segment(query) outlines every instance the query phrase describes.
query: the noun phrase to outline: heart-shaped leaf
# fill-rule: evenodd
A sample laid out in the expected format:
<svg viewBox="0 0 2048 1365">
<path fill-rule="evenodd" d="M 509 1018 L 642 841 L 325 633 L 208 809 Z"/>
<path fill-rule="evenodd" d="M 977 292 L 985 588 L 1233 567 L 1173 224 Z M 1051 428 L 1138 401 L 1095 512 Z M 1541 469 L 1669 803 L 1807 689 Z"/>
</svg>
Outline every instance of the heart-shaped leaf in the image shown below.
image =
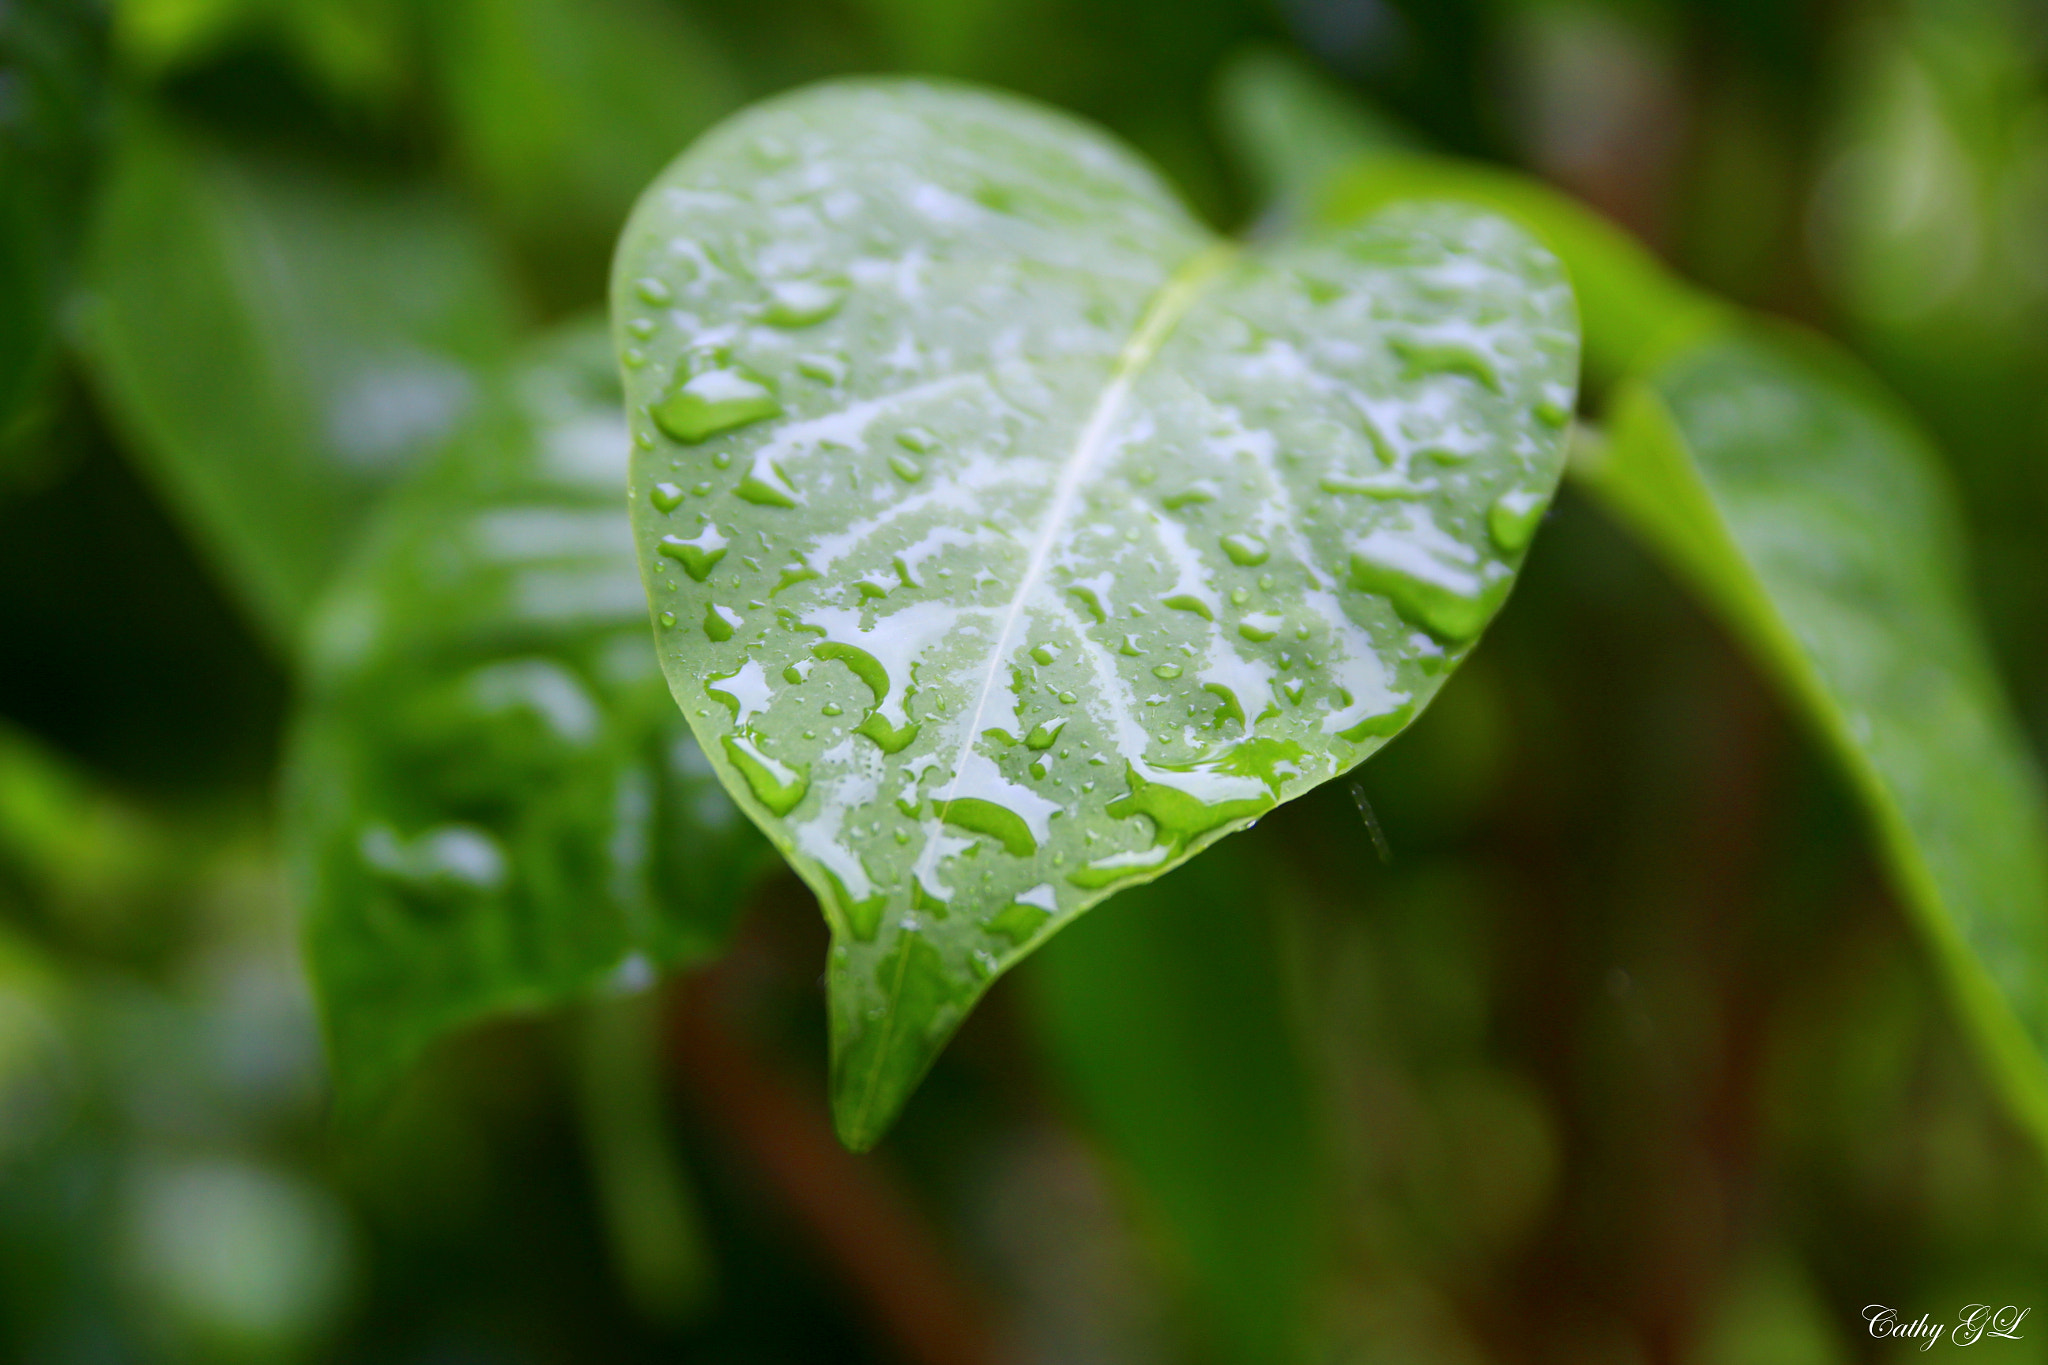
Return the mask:
<svg viewBox="0 0 2048 1365">
<path fill-rule="evenodd" d="M 1207 233 L 1133 155 L 1089 127 L 1011 98 L 909 81 L 819 86 L 756 108 L 715 129 L 659 177 L 629 223 L 615 266 L 614 315 L 635 439 L 634 523 L 671 687 L 729 787 L 819 894 L 830 924 L 835 1115 L 850 1146 L 871 1145 L 986 983 L 1068 919 L 1362 760 L 1416 714 L 1497 609 L 1558 475 L 1576 371 L 1572 300 L 1553 258 L 1505 221 L 1466 208 L 1406 205 L 1343 232 L 1236 248 Z"/>
<path fill-rule="evenodd" d="M 289 753 L 289 842 L 303 882 L 308 954 L 346 1106 L 371 1101 L 434 1036 L 490 1013 L 555 1004 L 590 992 L 610 978 L 628 984 L 717 948 L 761 845 L 724 795 L 668 699 L 653 658 L 621 495 L 627 438 L 619 416 L 617 383 L 601 328 L 561 332 L 489 389 L 463 433 L 380 509 L 363 544 L 319 605 L 306 651 L 305 697 Z"/>
</svg>

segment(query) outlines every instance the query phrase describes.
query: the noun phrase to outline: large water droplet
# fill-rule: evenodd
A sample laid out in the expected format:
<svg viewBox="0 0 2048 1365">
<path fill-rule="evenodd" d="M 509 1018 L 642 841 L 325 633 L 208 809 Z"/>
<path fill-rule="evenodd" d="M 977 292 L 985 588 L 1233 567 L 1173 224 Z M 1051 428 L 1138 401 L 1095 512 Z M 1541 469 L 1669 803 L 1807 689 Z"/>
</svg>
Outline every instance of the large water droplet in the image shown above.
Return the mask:
<svg viewBox="0 0 2048 1365">
<path fill-rule="evenodd" d="M 731 639 L 736 629 L 743 624 L 743 617 L 733 610 L 714 603 L 708 606 L 703 625 L 706 636 L 714 642 L 724 642 Z"/>
<path fill-rule="evenodd" d="M 776 816 L 786 816 L 801 802 L 808 788 L 808 775 L 766 755 L 751 736 L 728 734 L 722 737 L 722 745 L 729 759 L 741 773 L 755 797 Z"/>
<path fill-rule="evenodd" d="M 1221 546 L 1233 563 L 1245 567 L 1256 566 L 1265 562 L 1270 555 L 1270 547 L 1262 538 L 1246 533 L 1233 533 L 1221 537 Z"/>
<path fill-rule="evenodd" d="M 657 426 L 674 440 L 695 444 L 727 431 L 781 414 L 782 409 L 766 381 L 737 365 L 708 370 L 676 383 L 662 402 L 654 407 L 651 414 Z"/>
<path fill-rule="evenodd" d="M 726 555 L 729 540 L 716 525 L 706 525 L 696 537 L 687 539 L 673 535 L 664 535 L 657 544 L 659 554 L 681 563 L 690 577 L 697 582 L 706 581 L 713 567 Z"/>
<path fill-rule="evenodd" d="M 1038 724 L 1030 731 L 1025 740 L 1026 747 L 1040 752 L 1050 748 L 1067 722 L 1068 717 L 1058 717 Z"/>
<path fill-rule="evenodd" d="M 1543 517 L 1547 504 L 1544 494 L 1537 490 L 1511 490 L 1497 499 L 1489 510 L 1488 530 L 1495 543 L 1506 553 L 1517 553 L 1528 545 Z"/>
<path fill-rule="evenodd" d="M 940 815 L 944 823 L 967 832 L 995 838 L 1012 857 L 1027 857 L 1036 851 L 1036 841 L 1024 819 L 1006 807 L 979 798 L 961 797 L 946 803 Z"/>
<path fill-rule="evenodd" d="M 762 320 L 776 327 L 791 329 L 807 327 L 827 320 L 839 310 L 847 296 L 845 287 L 835 282 L 810 280 L 788 280 L 769 285 L 770 300 L 762 314 Z"/>
</svg>

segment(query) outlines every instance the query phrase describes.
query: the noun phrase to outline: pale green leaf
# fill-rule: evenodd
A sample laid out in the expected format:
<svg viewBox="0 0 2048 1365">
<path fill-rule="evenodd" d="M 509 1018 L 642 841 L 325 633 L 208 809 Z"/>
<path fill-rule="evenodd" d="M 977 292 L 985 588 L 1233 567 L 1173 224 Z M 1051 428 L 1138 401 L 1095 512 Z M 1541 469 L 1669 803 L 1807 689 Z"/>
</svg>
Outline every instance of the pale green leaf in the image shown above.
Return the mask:
<svg viewBox="0 0 2048 1365">
<path fill-rule="evenodd" d="M 2022 1120 L 2048 1140 L 2048 1080 L 2039 1049 L 2048 1042 L 2048 799 L 2002 693 L 1970 607 L 1954 498 L 1925 442 L 1862 372 L 1814 339 L 1759 326 L 1728 329 L 1674 353 L 1616 392 L 1607 436 L 1575 470 L 1710 600 L 1799 703 L 1834 751 L 1868 808 L 1895 881 Z"/>
<path fill-rule="evenodd" d="M 319 608 L 307 654 L 306 700 L 288 757 L 289 830 L 307 918 L 307 950 L 345 1101 L 371 1099 L 435 1036 L 486 1014 L 562 1003 L 606 984 L 645 985 L 656 967 L 691 961 L 718 948 L 761 844 L 721 790 L 669 698 L 654 659 L 623 501 L 627 440 L 607 344 L 599 328 L 564 334 L 488 399 L 463 434 L 379 513 L 373 532 Z"/>
<path fill-rule="evenodd" d="M 1090 128 L 1018 101 L 954 87 L 882 82 L 820 86 L 759 107 L 710 133 L 656 181 L 629 224 L 616 262 L 614 312 L 635 436 L 635 525 L 671 686 L 728 785 L 820 896 L 835 939 L 829 966 L 837 1123 L 851 1146 L 872 1144 L 987 981 L 1076 914 L 1362 760 L 1425 705 L 1499 605 L 1558 472 L 1577 359 L 1572 304 L 1552 258 L 1496 217 L 1443 206 L 1400 207 L 1354 228 L 1239 250 L 1212 237 L 1131 154 Z"/>
<path fill-rule="evenodd" d="M 351 179 L 227 152 L 146 124 L 127 128 L 105 189 L 89 262 L 91 300 L 83 335 L 94 378 L 137 455 L 224 570 L 229 583 L 278 644 L 289 644 L 320 585 L 341 559 L 377 496 L 455 430 L 478 395 L 482 375 L 510 346 L 515 311 L 488 245 L 448 201 L 410 187 Z"/>
</svg>

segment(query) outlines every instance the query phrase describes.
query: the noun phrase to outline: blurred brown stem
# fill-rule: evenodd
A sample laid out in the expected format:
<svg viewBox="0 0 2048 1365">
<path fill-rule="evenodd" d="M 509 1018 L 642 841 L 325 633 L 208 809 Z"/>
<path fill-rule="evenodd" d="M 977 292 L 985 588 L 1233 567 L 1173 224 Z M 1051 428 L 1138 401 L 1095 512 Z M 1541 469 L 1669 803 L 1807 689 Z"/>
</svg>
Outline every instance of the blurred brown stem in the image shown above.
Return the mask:
<svg viewBox="0 0 2048 1365">
<path fill-rule="evenodd" d="M 702 1114 L 760 1174 L 906 1359 L 917 1365 L 990 1365 L 996 1358 L 987 1312 L 958 1276 L 935 1231 L 873 1158 L 856 1158 L 838 1143 L 823 1108 L 774 1071 L 730 1024 L 720 1003 L 724 982 L 716 969 L 690 978 L 677 992 L 671 1020 L 669 1051 L 678 1075 L 699 1100 Z"/>
</svg>

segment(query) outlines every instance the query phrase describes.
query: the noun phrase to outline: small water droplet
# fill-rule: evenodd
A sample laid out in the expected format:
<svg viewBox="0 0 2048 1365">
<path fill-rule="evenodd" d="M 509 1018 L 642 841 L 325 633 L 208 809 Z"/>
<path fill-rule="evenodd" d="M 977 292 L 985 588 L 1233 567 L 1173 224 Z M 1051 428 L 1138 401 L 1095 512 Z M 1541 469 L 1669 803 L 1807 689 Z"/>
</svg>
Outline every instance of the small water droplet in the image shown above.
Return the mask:
<svg viewBox="0 0 2048 1365">
<path fill-rule="evenodd" d="M 922 466 L 915 460 L 899 452 L 892 452 L 888 458 L 890 466 L 897 476 L 907 483 L 916 483 L 923 477 L 924 471 Z"/>
<path fill-rule="evenodd" d="M 654 484 L 649 494 L 649 500 L 656 509 L 664 513 L 672 512 L 682 503 L 684 496 L 683 491 L 678 485 L 666 482 Z"/>
<path fill-rule="evenodd" d="M 1515 553 L 1527 547 L 1543 517 L 1547 507 L 1547 501 L 1541 492 L 1536 490 L 1511 490 L 1497 499 L 1489 509 L 1488 522 L 1489 533 L 1499 548 L 1507 553 Z"/>
<path fill-rule="evenodd" d="M 1232 533 L 1221 538 L 1221 546 L 1232 562 L 1240 566 L 1249 567 L 1264 563 L 1270 555 L 1270 547 L 1262 538 L 1246 533 Z"/>
<path fill-rule="evenodd" d="M 1042 751 L 1050 748 L 1067 722 L 1068 717 L 1058 717 L 1038 724 L 1031 730 L 1024 741 L 1027 747 L 1035 751 Z"/>
<path fill-rule="evenodd" d="M 1062 703 L 1071 705 L 1076 703 L 1079 700 L 1077 694 L 1071 691 L 1064 691 L 1059 694 L 1059 699 Z"/>
<path fill-rule="evenodd" d="M 1154 676 L 1167 680 L 1175 679 L 1181 676 L 1182 670 L 1178 664 L 1166 662 L 1154 666 L 1152 670 Z"/>
<path fill-rule="evenodd" d="M 637 338 L 643 340 L 650 338 L 659 330 L 660 325 L 654 318 L 641 317 L 630 320 L 627 325 L 628 333 Z"/>
<path fill-rule="evenodd" d="M 795 363 L 798 374 L 808 379 L 836 387 L 844 382 L 848 374 L 848 367 L 844 362 L 832 357 L 816 355 L 805 355 L 797 358 Z"/>
<path fill-rule="evenodd" d="M 941 443 L 938 437 L 928 429 L 916 426 L 904 429 L 895 436 L 896 442 L 905 449 L 920 454 L 928 454 L 940 447 Z"/>
<path fill-rule="evenodd" d="M 1241 587 L 1232 590 L 1230 597 L 1231 604 L 1240 606 L 1245 605 L 1250 599 L 1250 593 L 1245 589 Z"/>
<path fill-rule="evenodd" d="M 826 702 L 822 708 L 823 715 L 832 716 L 837 716 L 842 714 L 843 709 L 837 702 Z"/>
<path fill-rule="evenodd" d="M 664 306 L 672 301 L 673 295 L 668 285 L 657 278 L 645 277 L 636 281 L 634 288 L 636 295 L 644 302 L 652 306 Z"/>
<path fill-rule="evenodd" d="M 647 358 L 646 354 L 642 349 L 629 347 L 621 351 L 621 360 L 626 368 L 637 370 L 645 366 Z"/>
<path fill-rule="evenodd" d="M 1060 652 L 1057 646 L 1048 643 L 1037 645 L 1031 648 L 1029 652 L 1031 658 L 1041 665 L 1051 665 L 1059 658 Z"/>
<path fill-rule="evenodd" d="M 659 621 L 662 627 L 666 629 L 675 627 L 677 620 L 677 616 L 673 611 L 665 610 L 659 614 Z"/>
</svg>

